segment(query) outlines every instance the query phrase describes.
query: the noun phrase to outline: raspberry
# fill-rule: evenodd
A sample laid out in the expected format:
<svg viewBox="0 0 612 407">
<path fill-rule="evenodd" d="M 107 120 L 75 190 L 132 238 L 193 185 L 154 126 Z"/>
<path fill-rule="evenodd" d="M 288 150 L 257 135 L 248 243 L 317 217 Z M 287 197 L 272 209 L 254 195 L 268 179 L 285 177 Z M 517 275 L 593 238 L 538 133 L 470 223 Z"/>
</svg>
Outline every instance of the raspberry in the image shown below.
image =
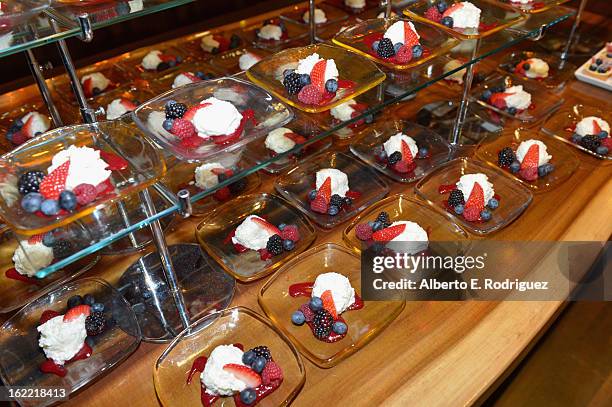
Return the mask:
<svg viewBox="0 0 612 407">
<path fill-rule="evenodd" d="M 298 100 L 305 104 L 318 104 L 322 100 L 323 96 L 323 92 L 317 86 L 310 84 L 302 88 L 298 94 Z"/>
<path fill-rule="evenodd" d="M 306 322 L 311 322 L 313 319 L 315 314 L 314 313 L 310 307 L 308 303 L 306 303 L 301 306 L 300 306 L 299 310 L 303 313 Z"/>
<path fill-rule="evenodd" d="M 328 207 L 327 202 L 323 196 L 321 196 L 317 195 L 314 200 L 311 201 L 310 206 L 312 211 L 319 213 L 326 214 L 328 209 Z"/>
<path fill-rule="evenodd" d="M 371 239 L 372 235 L 373 232 L 371 227 L 367 223 L 363 223 L 356 226 L 355 230 L 357 238 L 363 241 L 365 241 Z"/>
<path fill-rule="evenodd" d="M 442 14 L 439 11 L 436 6 L 430 6 L 432 7 L 428 8 L 424 14 L 425 18 L 435 22 L 440 22 L 442 18 Z"/>
<path fill-rule="evenodd" d="M 195 136 L 196 132 L 194 126 L 190 121 L 178 118 L 173 121 L 173 123 L 170 132 L 177 137 L 181 139 L 184 139 Z"/>
<path fill-rule="evenodd" d="M 404 64 L 409 62 L 412 60 L 413 56 L 412 47 L 404 46 L 402 46 L 398 51 L 396 55 L 396 59 L 398 63 Z"/>
<path fill-rule="evenodd" d="M 76 195 L 77 203 L 81 205 L 85 205 L 91 202 L 95 199 L 97 195 L 97 191 L 96 187 L 90 184 L 84 184 L 80 184 L 75 187 L 72 192 Z"/>
<path fill-rule="evenodd" d="M 601 140 L 601 146 L 605 146 L 606 147 L 610 150 L 612 150 L 612 137 L 607 137 Z"/>
<path fill-rule="evenodd" d="M 281 238 L 284 240 L 290 240 L 294 242 L 298 241 L 300 238 L 300 236 L 298 228 L 296 225 L 287 225 L 281 232 Z"/>
<path fill-rule="evenodd" d="M 12 135 L 11 142 L 15 145 L 20 145 L 24 143 L 30 139 L 26 133 L 21 131 L 20 131 Z"/>
<path fill-rule="evenodd" d="M 283 374 L 281 369 L 279 365 L 273 361 L 269 361 L 265 366 L 261 374 L 262 379 L 262 383 L 267 386 L 270 385 L 274 385 L 278 386 L 282 382 L 283 378 Z"/>
<path fill-rule="evenodd" d="M 181 146 L 187 148 L 196 148 L 200 146 L 202 144 L 203 140 L 202 138 L 196 135 L 190 137 L 182 139 L 181 142 Z"/>
</svg>

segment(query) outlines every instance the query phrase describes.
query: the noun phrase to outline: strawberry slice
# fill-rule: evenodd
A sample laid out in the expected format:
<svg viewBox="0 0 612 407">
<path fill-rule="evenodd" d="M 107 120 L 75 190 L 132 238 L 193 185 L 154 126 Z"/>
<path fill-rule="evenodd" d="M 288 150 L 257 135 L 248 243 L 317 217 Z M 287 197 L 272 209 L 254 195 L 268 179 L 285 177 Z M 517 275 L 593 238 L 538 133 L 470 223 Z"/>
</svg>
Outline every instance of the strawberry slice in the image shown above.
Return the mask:
<svg viewBox="0 0 612 407">
<path fill-rule="evenodd" d="M 74 320 L 82 315 L 89 316 L 91 312 L 90 306 L 88 305 L 82 304 L 84 305 L 79 305 L 74 307 L 67 311 L 63 318 L 64 323 L 65 322 L 69 322 Z"/>
<path fill-rule="evenodd" d="M 84 93 L 87 98 L 93 97 L 93 82 L 91 78 L 86 78 L 82 85 Z"/>
<path fill-rule="evenodd" d="M 406 225 L 404 224 L 398 224 L 400 225 L 391 226 L 377 231 L 372 234 L 372 239 L 376 241 L 390 241 L 405 231 Z"/>
<path fill-rule="evenodd" d="M 593 129 L 594 135 L 598 135 L 602 130 L 597 120 L 593 120 Z"/>
<path fill-rule="evenodd" d="M 507 107 L 505 99 L 507 95 L 508 96 L 512 94 L 510 93 L 506 93 L 500 92 L 498 93 L 493 93 L 490 98 L 489 102 L 491 105 L 503 110 Z"/>
<path fill-rule="evenodd" d="M 262 381 L 260 375 L 253 370 L 247 366 L 236 364 L 227 364 L 223 366 L 223 370 L 235 376 L 239 380 L 243 382 L 250 388 L 256 388 L 261 385 Z"/>
<path fill-rule="evenodd" d="M 230 177 L 234 175 L 233 171 L 231 169 L 219 168 L 214 168 L 210 171 L 214 174 L 218 176 L 219 175 L 225 175 L 228 177 Z"/>
<path fill-rule="evenodd" d="M 30 244 L 34 244 L 41 243 L 43 240 L 44 234 L 35 234 L 37 235 L 33 235 L 28 238 L 28 243 Z"/>
<path fill-rule="evenodd" d="M 480 212 L 484 209 L 485 205 L 484 198 L 484 192 L 480 184 L 475 182 L 469 197 L 465 204 L 463 214 L 465 219 L 469 221 L 474 221 L 478 220 L 480 216 Z"/>
<path fill-rule="evenodd" d="M 443 13 L 443 17 L 449 16 L 456 11 L 462 8 L 463 6 L 464 5 L 460 3 L 462 2 L 457 2 L 447 8 L 447 10 Z"/>
<path fill-rule="evenodd" d="M 297 144 L 302 144 L 306 142 L 307 140 L 306 138 L 298 134 L 291 132 L 289 132 L 284 134 L 285 137 L 293 141 Z"/>
<path fill-rule="evenodd" d="M 70 161 L 69 160 L 64 163 L 51 172 L 51 173 L 44 177 L 40 184 L 39 188 L 39 192 L 47 199 L 52 199 L 57 200 L 61 192 L 64 191 L 70 165 Z"/>
<path fill-rule="evenodd" d="M 327 202 L 323 196 L 318 195 L 311 201 L 310 206 L 311 210 L 318 213 L 325 214 L 326 214 L 328 210 L 328 206 Z"/>
<path fill-rule="evenodd" d="M 405 140 L 401 140 L 401 149 L 402 159 L 398 162 L 393 165 L 394 170 L 400 173 L 406 173 L 411 171 L 415 169 L 414 158 L 409 147 Z"/>
<path fill-rule="evenodd" d="M 524 179 L 530 181 L 535 181 L 538 177 L 539 151 L 539 147 L 536 143 L 530 146 L 521 163 L 519 174 Z"/>
<path fill-rule="evenodd" d="M 406 141 L 405 140 L 401 140 L 401 149 L 402 159 L 403 161 L 407 161 L 409 163 L 413 163 L 414 159 L 414 158 L 408 145 Z"/>
<path fill-rule="evenodd" d="M 322 91 L 326 90 L 325 89 L 325 73 L 326 69 L 327 61 L 323 59 L 317 62 L 313 67 L 310 74 L 311 79 L 311 83 Z"/>
<path fill-rule="evenodd" d="M 138 107 L 133 102 L 125 98 L 121 98 L 120 102 L 127 110 L 132 111 L 136 109 Z"/>
<path fill-rule="evenodd" d="M 276 234 L 281 235 L 281 231 L 275 226 L 268 222 L 264 219 L 259 217 L 253 217 L 252 220 L 270 233 L 272 234 Z"/>
<path fill-rule="evenodd" d="M 333 298 L 331 290 L 327 290 L 322 293 L 320 297 L 322 301 L 323 305 L 323 309 L 327 310 L 333 317 L 335 321 L 338 317 L 338 316 Z"/>
<path fill-rule="evenodd" d="M 326 204 L 329 204 L 332 193 L 331 184 L 331 178 L 329 177 L 328 176 L 318 190 L 315 198 L 322 197 L 325 199 Z"/>
<path fill-rule="evenodd" d="M 34 119 L 34 115 L 32 114 L 27 120 L 24 124 L 20 130 L 20 132 L 24 134 L 29 138 L 33 138 L 34 134 L 32 130 L 32 127 Z"/>
<path fill-rule="evenodd" d="M 419 39 L 416 32 L 414 32 L 408 23 L 409 22 L 404 22 L 404 45 L 409 47 L 411 48 L 415 45 L 419 44 Z"/>
<path fill-rule="evenodd" d="M 201 79 L 190 72 L 184 72 L 183 75 L 190 79 L 193 82 L 200 82 L 201 80 Z"/>
</svg>

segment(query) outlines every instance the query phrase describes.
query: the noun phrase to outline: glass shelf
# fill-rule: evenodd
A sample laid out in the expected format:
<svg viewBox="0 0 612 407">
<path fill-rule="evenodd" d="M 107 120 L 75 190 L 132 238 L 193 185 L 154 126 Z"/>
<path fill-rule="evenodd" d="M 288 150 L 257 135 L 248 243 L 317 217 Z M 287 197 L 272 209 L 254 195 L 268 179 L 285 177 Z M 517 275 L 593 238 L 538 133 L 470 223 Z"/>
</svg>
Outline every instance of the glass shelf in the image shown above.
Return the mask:
<svg viewBox="0 0 612 407">
<path fill-rule="evenodd" d="M 403 92 L 393 97 L 381 100 L 379 104 L 374 105 L 352 119 L 339 123 L 335 123 L 317 135 L 308 139 L 307 143 L 299 145 L 284 153 L 273 156 L 239 172 L 219 183 L 213 188 L 203 191 L 191 196 L 192 204 L 233 183 L 242 178 L 254 173 L 278 160 L 286 159 L 295 154 L 306 145 L 310 145 L 331 136 L 337 131 L 378 113 L 386 107 L 402 101 L 408 96 L 421 90 L 479 61 L 504 50 L 525 40 L 538 35 L 539 30 L 542 25 L 550 27 L 570 17 L 576 12 L 572 9 L 564 8 L 565 14 L 559 12 L 561 6 L 547 11 L 530 16 L 538 19 L 538 24 L 531 30 L 513 31 L 513 35 L 509 36 L 507 32 L 500 32 L 487 39 L 487 45 L 481 48 L 476 58 L 470 60 L 469 58 L 461 65 L 450 71 L 432 75 L 420 75 L 408 85 L 403 84 Z M 58 270 L 85 256 L 96 252 L 118 240 L 139 229 L 147 226 L 151 223 L 179 211 L 179 205 L 171 205 L 148 219 L 144 219 L 116 233 L 106 236 L 90 246 L 41 270 L 45 274 L 49 274 Z M 394 81 L 391 76 L 387 81 Z"/>
<path fill-rule="evenodd" d="M 35 14 L 8 29 L 0 31 L 0 58 L 19 52 L 80 35 L 82 31 L 77 18 L 80 14 L 87 13 L 93 30 L 108 26 L 193 2 L 195 0 L 137 0 L 104 2 L 97 5 L 95 1 L 91 1 L 86 4 L 80 4 L 76 1 L 64 0 L 59 0 L 54 3 L 54 6 L 41 13 Z M 51 18 L 58 22 L 58 29 L 55 29 L 51 23 Z"/>
</svg>

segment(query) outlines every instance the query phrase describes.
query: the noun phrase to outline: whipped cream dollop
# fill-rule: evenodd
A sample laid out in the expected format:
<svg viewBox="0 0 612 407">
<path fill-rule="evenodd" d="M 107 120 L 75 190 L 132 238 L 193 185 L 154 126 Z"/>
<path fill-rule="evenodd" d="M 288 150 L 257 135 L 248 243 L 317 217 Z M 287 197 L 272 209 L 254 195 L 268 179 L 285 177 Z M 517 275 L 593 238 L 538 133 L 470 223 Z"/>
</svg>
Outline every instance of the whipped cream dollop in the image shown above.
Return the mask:
<svg viewBox="0 0 612 407">
<path fill-rule="evenodd" d="M 266 248 L 269 238 L 274 234 L 252 219 L 257 218 L 265 221 L 264 219 L 255 215 L 249 215 L 236 229 L 231 241 L 235 244 L 239 244 L 249 249 L 257 251 Z"/>
<path fill-rule="evenodd" d="M 340 170 L 333 168 L 328 168 L 317 171 L 316 176 L 316 189 L 318 190 L 328 177 L 331 179 L 331 194 L 337 194 L 342 197 L 345 197 L 347 192 L 349 191 L 349 187 L 348 178 L 346 174 Z"/>
<path fill-rule="evenodd" d="M 530 58 L 525 61 L 529 64 L 529 69 L 525 71 L 525 76 L 529 78 L 544 78 L 548 77 L 549 73 L 549 67 L 548 63 L 543 60 L 539 58 Z"/>
<path fill-rule="evenodd" d="M 329 272 L 318 275 L 313 285 L 312 292 L 312 296 L 319 297 L 327 290 L 331 291 L 332 296 L 337 313 L 340 314 L 350 307 L 355 301 L 355 291 L 348 278 L 341 274 L 333 272 Z"/>
<path fill-rule="evenodd" d="M 191 72 L 185 72 L 179 74 L 175 77 L 173 81 L 172 88 L 177 88 L 182 86 L 200 81 L 200 79 Z"/>
<path fill-rule="evenodd" d="M 520 4 L 528 4 L 534 1 L 535 0 L 509 0 L 513 3 Z"/>
<path fill-rule="evenodd" d="M 519 110 L 524 110 L 528 108 L 531 104 L 531 94 L 525 91 L 524 90 L 522 85 L 517 85 L 506 88 L 504 92 L 508 94 L 504 99 L 508 107 L 513 107 Z"/>
<path fill-rule="evenodd" d="M 32 277 L 40 270 L 48 266 L 52 263 L 54 258 L 52 248 L 45 246 L 42 242 L 30 243 L 26 240 L 21 240 L 14 253 L 12 259 L 15 268 L 17 272 L 28 277 Z"/>
<path fill-rule="evenodd" d="M 453 81 L 463 85 L 464 75 L 466 71 L 466 68 L 464 68 L 446 77 L 445 76 L 445 80 Z M 452 59 L 445 64 L 443 68 L 444 73 L 454 70 L 458 68 L 464 64 L 460 61 L 456 59 Z"/>
<path fill-rule="evenodd" d="M 213 96 L 202 101 L 201 104 L 206 106 L 198 109 L 193 118 L 193 123 L 198 133 L 198 136 L 205 139 L 214 136 L 228 135 L 234 133 L 239 127 L 242 120 L 242 115 L 231 102 L 218 99 Z"/>
<path fill-rule="evenodd" d="M 466 174 L 460 177 L 459 181 L 456 184 L 456 186 L 463 194 L 466 202 L 469 198 L 475 183 L 479 184 L 483 190 L 484 200 L 485 204 L 493 197 L 495 193 L 493 188 L 493 184 L 488 181 L 487 175 L 480 173 L 473 174 Z"/>
<path fill-rule="evenodd" d="M 37 327 L 38 332 L 40 332 L 39 346 L 42 348 L 47 358 L 52 359 L 57 365 L 62 365 L 67 361 L 73 358 L 81 349 L 87 336 L 85 325 L 86 315 L 81 315 L 68 322 L 63 321 L 63 314 L 52 319 Z"/>
<path fill-rule="evenodd" d="M 239 67 L 242 71 L 248 70 L 249 69 L 263 58 L 250 52 L 246 52 L 240 56 L 238 61 Z"/>
<path fill-rule="evenodd" d="M 336 119 L 342 121 L 346 121 L 352 118 L 353 113 L 356 110 L 352 106 L 357 103 L 354 99 L 350 99 L 345 102 L 330 109 L 330 114 Z"/>
<path fill-rule="evenodd" d="M 84 85 L 87 80 L 91 80 L 91 89 L 96 88 L 100 91 L 103 91 L 107 89 L 111 82 L 103 73 L 97 72 L 92 73 L 84 75 L 81 79 L 81 84 Z"/>
<path fill-rule="evenodd" d="M 133 109 L 126 104 L 120 97 L 111 101 L 108 105 L 106 109 L 106 117 L 108 120 L 112 120 L 116 119 L 120 117 L 126 113 L 131 112 Z"/>
<path fill-rule="evenodd" d="M 158 65 L 163 62 L 161 58 L 162 52 L 159 50 L 153 50 L 146 54 L 141 63 L 141 66 L 146 70 L 157 70 Z"/>
<path fill-rule="evenodd" d="M 443 14 L 444 17 L 449 16 L 453 18 L 453 28 L 476 28 L 479 26 L 481 10 L 472 3 L 467 1 L 456 3 L 448 8 Z"/>
<path fill-rule="evenodd" d="M 349 7 L 352 8 L 360 9 L 365 7 L 366 3 L 366 0 L 344 0 L 344 4 Z"/>
<path fill-rule="evenodd" d="M 266 40 L 272 40 L 277 41 L 282 38 L 282 30 L 280 26 L 275 24 L 266 24 L 260 28 L 257 34 L 259 38 Z"/>
<path fill-rule="evenodd" d="M 201 38 L 201 48 L 206 52 L 212 52 L 215 48 L 219 50 L 220 43 L 216 40 L 214 39 L 213 35 L 207 35 Z"/>
<path fill-rule="evenodd" d="M 242 362 L 243 351 L 234 345 L 219 345 L 209 355 L 204 369 L 200 376 L 201 383 L 206 387 L 206 393 L 211 395 L 230 396 L 245 389 L 248 386 L 231 373 L 224 370 L 223 367 L 228 364 L 236 364 L 246 366 Z"/>
<path fill-rule="evenodd" d="M 50 127 L 50 122 L 47 116 L 35 111 L 31 111 L 21 118 L 22 123 L 26 124 L 29 120 L 29 126 L 25 126 L 23 127 L 29 127 L 25 130 L 28 131 L 28 136 L 31 138 L 36 136 L 47 131 Z M 24 129 L 22 126 L 22 132 Z"/>
<path fill-rule="evenodd" d="M 411 254 L 417 254 L 427 249 L 428 245 L 428 234 L 419 224 L 411 221 L 397 221 L 392 223 L 390 227 L 401 225 L 405 225 L 404 231 L 390 241 L 395 242 L 403 242 L 393 246 L 395 250 Z"/>
<path fill-rule="evenodd" d="M 315 23 L 317 24 L 321 24 L 327 22 L 327 18 L 325 13 L 322 9 L 316 8 L 314 13 L 315 19 Z M 309 11 L 306 11 L 303 15 L 302 17 L 304 22 L 308 23 L 310 20 L 310 15 Z"/>
<path fill-rule="evenodd" d="M 393 44 L 400 43 L 404 44 L 405 40 L 405 26 L 408 26 L 410 30 L 412 30 L 416 35 L 418 39 L 420 36 L 417 32 L 412 22 L 408 21 L 397 21 L 388 28 L 384 34 L 384 38 L 387 38 L 391 40 Z"/>
<path fill-rule="evenodd" d="M 219 183 L 218 179 L 218 175 L 212 172 L 213 169 L 223 169 L 224 167 L 220 163 L 215 162 L 211 163 L 206 163 L 200 166 L 196 167 L 195 172 L 195 185 L 199 188 L 204 190 L 209 189 L 215 187 Z"/>
<path fill-rule="evenodd" d="M 314 53 L 299 61 L 296 71 L 299 74 L 310 74 L 313 68 L 319 61 L 323 60 L 318 53 Z M 325 67 L 324 80 L 325 82 L 330 79 L 338 80 L 339 73 L 336 65 L 334 59 L 328 59 Z"/>
<path fill-rule="evenodd" d="M 50 173 L 70 159 L 70 163 L 65 188 L 68 190 L 72 190 L 77 186 L 84 183 L 96 186 L 105 181 L 110 177 L 111 171 L 107 169 L 108 165 L 104 160 L 100 158 L 100 151 L 86 146 L 79 147 L 73 145 L 56 154 L 52 159 L 51 165 L 48 169 L 48 173 Z"/>
<path fill-rule="evenodd" d="M 402 151 L 402 147 L 401 143 L 402 141 L 406 142 L 408 146 L 413 158 L 417 156 L 418 152 L 418 147 L 414 139 L 400 132 L 390 137 L 383 145 L 385 151 L 388 157 L 392 154 L 397 151 L 401 153 Z"/>
<path fill-rule="evenodd" d="M 527 152 L 532 145 L 537 145 L 539 153 L 538 166 L 544 165 L 549 162 L 553 157 L 547 153 L 547 147 L 542 141 L 531 139 L 521 142 L 517 148 L 516 153 L 517 160 L 522 163 L 525 156 Z"/>
<path fill-rule="evenodd" d="M 274 130 L 269 133 L 265 140 L 265 147 L 273 151 L 278 154 L 283 153 L 293 148 L 297 144 L 292 140 L 284 135 L 287 133 L 292 133 L 292 130 L 282 127 Z"/>
<path fill-rule="evenodd" d="M 593 116 L 589 116 L 584 118 L 576 124 L 575 132 L 581 136 L 590 135 L 595 135 L 594 120 L 598 125 L 602 131 L 606 131 L 610 135 L 610 126 L 608 122 L 598 117 Z"/>
</svg>

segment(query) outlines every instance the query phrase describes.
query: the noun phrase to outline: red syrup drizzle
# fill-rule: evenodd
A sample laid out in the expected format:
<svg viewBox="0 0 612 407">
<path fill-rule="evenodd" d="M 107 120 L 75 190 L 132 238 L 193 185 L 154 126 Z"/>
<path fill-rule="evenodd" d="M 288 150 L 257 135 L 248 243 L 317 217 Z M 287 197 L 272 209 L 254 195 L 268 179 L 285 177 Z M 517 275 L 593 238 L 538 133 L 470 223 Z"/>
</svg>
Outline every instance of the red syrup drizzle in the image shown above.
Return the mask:
<svg viewBox="0 0 612 407">
<path fill-rule="evenodd" d="M 395 55 L 389 58 L 383 58 L 379 56 L 377 52 L 373 50 L 372 46 L 375 41 L 380 41 L 383 37 L 385 33 L 379 32 L 377 33 L 373 33 L 363 37 L 363 42 L 367 49 L 367 53 L 375 58 L 383 61 L 392 63 L 398 65 L 407 65 L 411 63 L 414 59 L 406 63 L 402 63 L 398 62 Z M 419 44 L 423 47 L 423 52 L 422 56 L 417 59 L 422 59 L 427 57 L 432 53 L 429 49 L 422 44 Z"/>
<path fill-rule="evenodd" d="M 310 297 L 311 295 L 314 282 L 303 282 L 290 285 L 288 292 L 291 297 Z M 364 302 L 358 294 L 355 294 L 355 302 L 344 311 L 347 312 L 362 309 L 364 306 Z M 320 340 L 330 343 L 336 342 L 344 338 L 348 334 L 346 333 L 341 335 L 332 331 L 328 337 Z M 307 323 L 314 335 L 315 325 L 311 322 L 307 322 Z M 340 315 L 334 322 L 343 322 L 348 326 L 345 321 Z"/>
<path fill-rule="evenodd" d="M 6 278 L 19 281 L 27 284 L 36 285 L 42 285 L 40 281 L 38 279 L 26 276 L 21 274 L 14 268 L 10 268 L 6 270 L 5 275 Z"/>
<path fill-rule="evenodd" d="M 488 24 L 483 22 L 480 22 L 478 28 L 479 32 L 488 31 L 498 26 L 498 22 L 495 21 Z"/>
</svg>

